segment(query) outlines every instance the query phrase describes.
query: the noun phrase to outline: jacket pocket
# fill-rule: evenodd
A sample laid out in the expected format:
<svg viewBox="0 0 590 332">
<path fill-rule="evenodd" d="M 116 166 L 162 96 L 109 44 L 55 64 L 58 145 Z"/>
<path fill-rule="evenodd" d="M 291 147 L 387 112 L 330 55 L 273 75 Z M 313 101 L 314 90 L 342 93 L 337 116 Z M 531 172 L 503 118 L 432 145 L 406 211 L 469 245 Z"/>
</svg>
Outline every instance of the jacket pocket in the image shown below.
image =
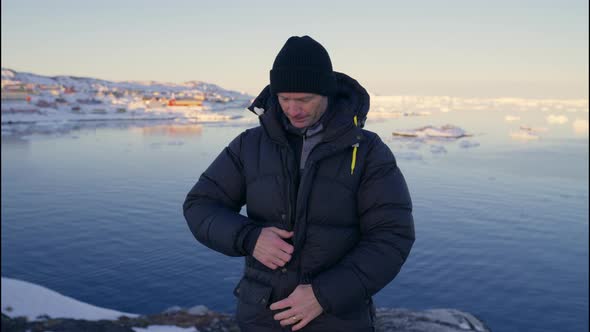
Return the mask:
<svg viewBox="0 0 590 332">
<path fill-rule="evenodd" d="M 273 314 L 269 307 L 270 298 L 272 291 L 272 287 L 246 277 L 243 277 L 234 290 L 234 295 L 239 299 L 237 304 L 236 317 L 239 326 L 242 331 L 258 331 L 276 327 L 276 323 L 273 318 Z"/>
<path fill-rule="evenodd" d="M 241 302 L 253 305 L 268 306 L 272 290 L 272 287 L 246 277 L 243 277 L 235 288 L 234 290 L 234 294 Z"/>
</svg>

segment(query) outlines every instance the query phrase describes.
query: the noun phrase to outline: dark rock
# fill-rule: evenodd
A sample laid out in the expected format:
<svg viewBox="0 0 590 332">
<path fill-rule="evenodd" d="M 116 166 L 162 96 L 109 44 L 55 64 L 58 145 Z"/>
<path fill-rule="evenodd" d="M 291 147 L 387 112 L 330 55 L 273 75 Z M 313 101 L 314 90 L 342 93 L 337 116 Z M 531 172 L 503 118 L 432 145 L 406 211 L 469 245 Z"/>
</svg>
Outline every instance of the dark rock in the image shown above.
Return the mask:
<svg viewBox="0 0 590 332">
<path fill-rule="evenodd" d="M 53 319 L 45 317 L 41 320 L 29 322 L 24 318 L 11 318 L 2 314 L 2 331 L 13 332 L 22 332 L 26 331 L 37 332 L 49 331 L 58 332 L 76 332 L 80 331 L 97 332 L 133 332 L 133 327 L 140 327 L 145 328 L 151 325 L 171 325 L 185 328 L 190 327 L 195 327 L 201 332 L 240 332 L 233 315 L 213 312 L 208 310 L 201 310 L 205 307 L 193 307 L 194 311 L 200 314 L 191 314 L 184 309 L 175 307 L 174 310 L 168 310 L 162 313 L 135 317 L 127 317 L 123 316 L 114 321 L 103 320 L 99 321 L 91 321 L 71 319 Z M 381 308 L 376 311 L 376 332 L 394 331 L 399 332 L 464 332 L 468 331 L 485 332 L 491 331 L 481 320 L 471 314 L 453 309 L 436 309 L 421 311 L 415 311 L 403 309 L 389 309 Z"/>
<path fill-rule="evenodd" d="M 81 331 L 90 332 L 134 332 L 132 328 L 123 325 L 116 321 L 103 320 L 97 321 L 93 321 L 70 319 L 46 319 L 29 322 L 24 317 L 10 318 L 2 314 L 2 331 L 11 332 L 25 332 L 23 331 L 40 332 L 48 331 L 57 332 L 77 332 Z"/>
<path fill-rule="evenodd" d="M 378 309 L 376 313 L 377 318 L 376 327 L 377 332 L 393 331 L 400 332 L 452 332 L 467 331 L 490 332 L 490 329 L 486 327 L 484 323 L 473 315 L 453 309 L 436 309 L 421 311 L 412 311 L 404 309 Z"/>
<path fill-rule="evenodd" d="M 23 332 L 26 330 L 27 326 L 27 322 L 25 318 L 11 318 L 7 316 L 4 314 L 2 314 L 1 329 L 1 331 L 10 332 Z"/>
</svg>

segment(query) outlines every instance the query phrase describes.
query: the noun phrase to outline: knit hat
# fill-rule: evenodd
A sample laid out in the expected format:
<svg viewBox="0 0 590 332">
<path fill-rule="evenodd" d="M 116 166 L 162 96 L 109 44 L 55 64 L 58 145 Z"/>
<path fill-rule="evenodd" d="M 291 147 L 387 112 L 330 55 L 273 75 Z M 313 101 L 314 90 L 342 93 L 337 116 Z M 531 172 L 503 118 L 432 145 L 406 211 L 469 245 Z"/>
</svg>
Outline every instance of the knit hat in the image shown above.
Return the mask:
<svg viewBox="0 0 590 332">
<path fill-rule="evenodd" d="M 294 36 L 289 38 L 276 57 L 270 75 L 270 89 L 273 94 L 284 92 L 301 92 L 314 93 L 326 96 L 332 95 L 336 90 L 336 81 L 329 55 L 325 48 L 315 40 L 308 36 L 299 37 Z"/>
</svg>

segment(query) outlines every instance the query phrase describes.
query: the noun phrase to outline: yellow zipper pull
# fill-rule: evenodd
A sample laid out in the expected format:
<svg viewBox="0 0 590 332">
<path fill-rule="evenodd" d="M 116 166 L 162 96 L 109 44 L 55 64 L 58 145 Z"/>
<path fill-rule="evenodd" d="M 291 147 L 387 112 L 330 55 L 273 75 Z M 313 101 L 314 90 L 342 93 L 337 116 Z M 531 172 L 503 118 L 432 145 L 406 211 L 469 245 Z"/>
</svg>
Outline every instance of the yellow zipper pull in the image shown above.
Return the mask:
<svg viewBox="0 0 590 332">
<path fill-rule="evenodd" d="M 351 167 L 351 175 L 353 174 L 356 164 L 356 159 L 357 151 L 359 144 L 360 143 L 357 143 L 352 146 L 353 148 L 352 158 Z"/>
</svg>

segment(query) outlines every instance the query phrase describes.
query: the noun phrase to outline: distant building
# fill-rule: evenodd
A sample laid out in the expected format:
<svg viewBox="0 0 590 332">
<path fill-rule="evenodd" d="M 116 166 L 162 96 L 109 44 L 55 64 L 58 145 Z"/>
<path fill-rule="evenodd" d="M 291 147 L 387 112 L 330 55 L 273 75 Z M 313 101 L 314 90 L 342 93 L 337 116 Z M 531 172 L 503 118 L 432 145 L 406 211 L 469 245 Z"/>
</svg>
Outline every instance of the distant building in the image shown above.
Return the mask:
<svg viewBox="0 0 590 332">
<path fill-rule="evenodd" d="M 31 98 L 31 95 L 35 94 L 35 92 L 29 84 L 7 84 L 2 86 L 1 99 L 3 101 L 23 101 L 30 102 Z"/>
<path fill-rule="evenodd" d="M 226 97 L 216 93 L 209 93 L 211 94 L 207 94 L 206 98 L 208 101 L 222 103 L 226 103 L 230 101 L 231 101 L 231 99 L 230 97 Z"/>
<path fill-rule="evenodd" d="M 202 100 L 198 99 L 190 98 L 178 98 L 180 99 L 173 98 L 168 101 L 168 106 L 202 106 Z"/>
<path fill-rule="evenodd" d="M 58 85 L 52 85 L 40 84 L 39 86 L 38 84 L 38 89 L 42 91 L 47 91 L 51 93 L 52 94 L 57 95 L 63 91 L 62 87 Z"/>
<path fill-rule="evenodd" d="M 1 95 L 1 99 L 3 102 L 6 101 L 17 101 L 30 102 L 31 98 L 30 94 L 31 95 L 30 91 L 2 91 Z"/>
<path fill-rule="evenodd" d="M 167 101 L 162 99 L 163 98 L 156 97 L 154 97 L 148 100 L 144 99 L 144 101 L 147 107 L 150 108 L 158 108 L 163 107 L 167 105 Z"/>
<path fill-rule="evenodd" d="M 32 92 L 32 89 L 31 89 L 24 84 L 16 84 L 12 83 L 14 84 L 3 84 L 2 86 L 2 90 L 3 94 L 5 91 L 13 92 L 22 91 L 26 91 L 28 90 Z"/>
</svg>

